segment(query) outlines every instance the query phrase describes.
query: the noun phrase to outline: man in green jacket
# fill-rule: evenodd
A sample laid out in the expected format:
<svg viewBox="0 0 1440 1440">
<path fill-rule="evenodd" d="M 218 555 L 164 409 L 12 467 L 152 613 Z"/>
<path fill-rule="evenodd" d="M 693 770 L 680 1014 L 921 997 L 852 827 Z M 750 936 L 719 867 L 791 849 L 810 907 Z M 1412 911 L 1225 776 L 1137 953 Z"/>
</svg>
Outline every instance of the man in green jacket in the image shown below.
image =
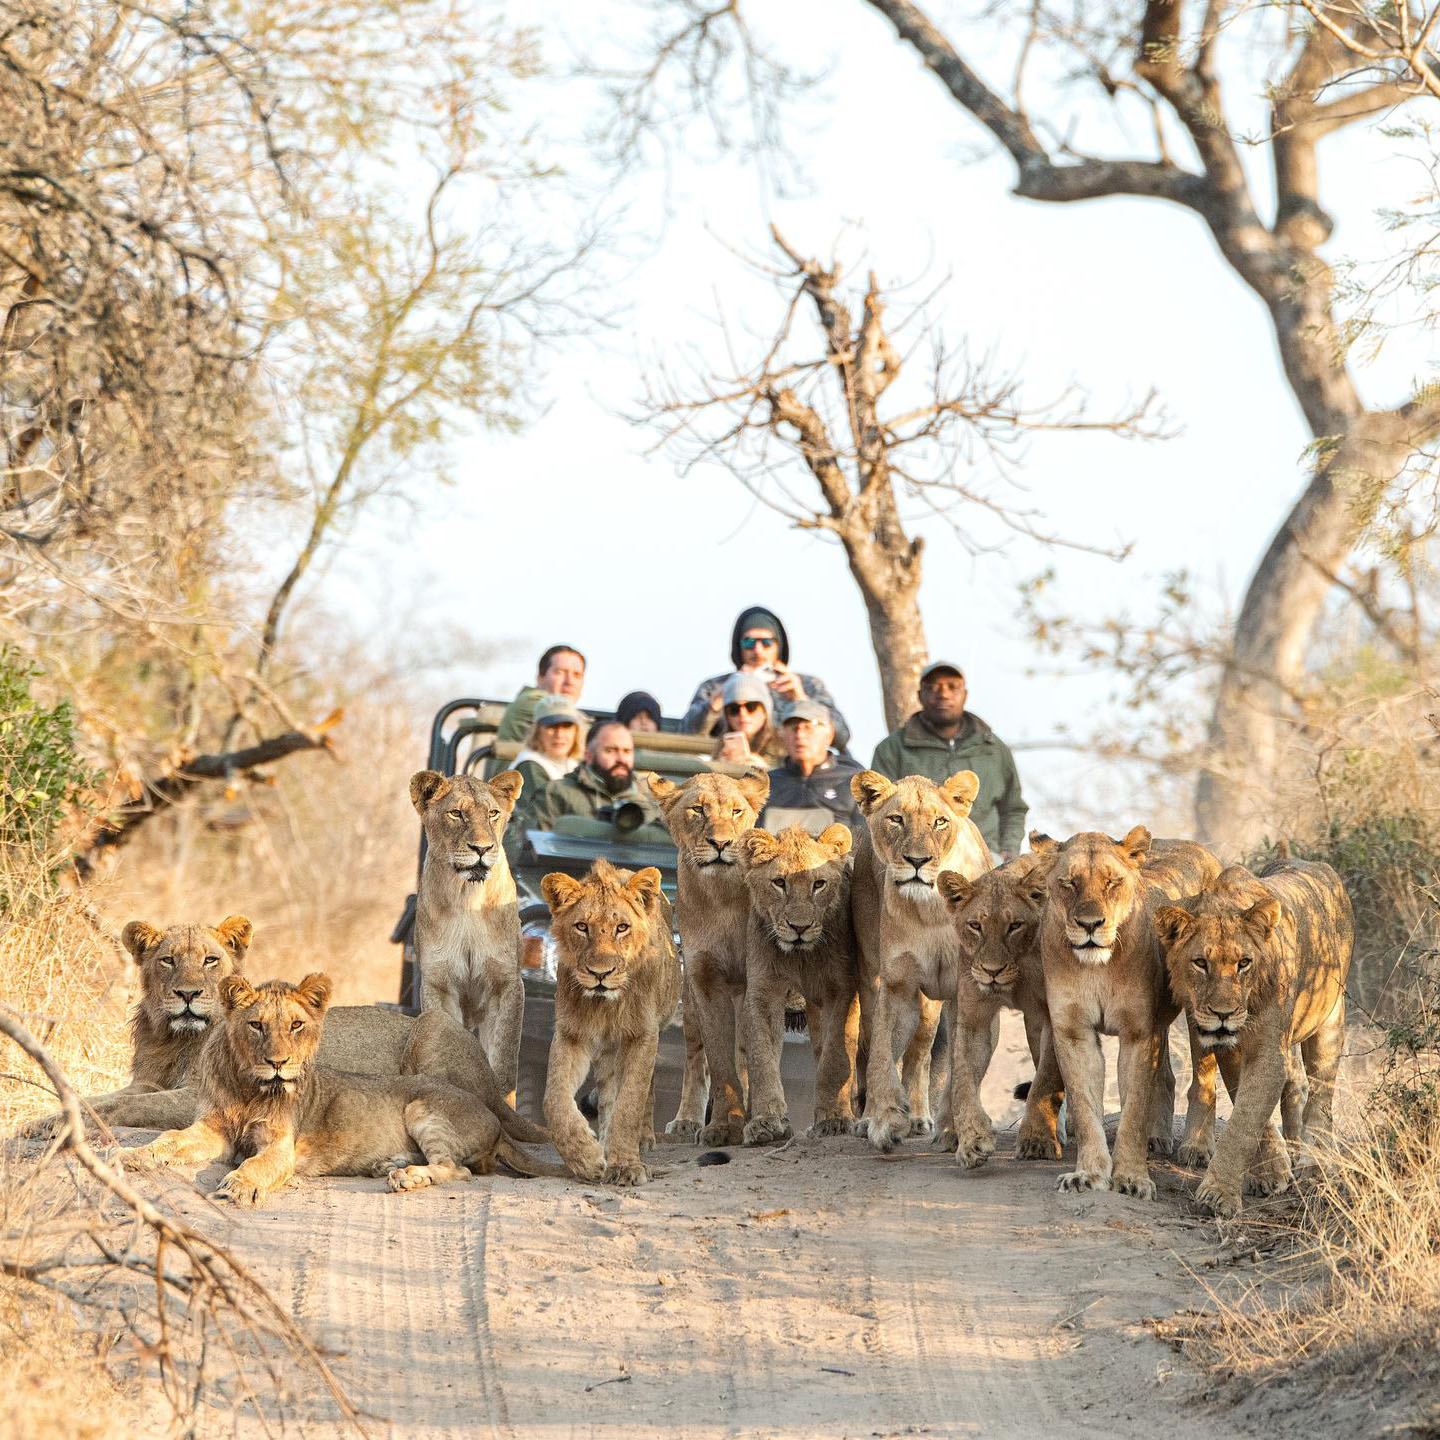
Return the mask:
<svg viewBox="0 0 1440 1440">
<path fill-rule="evenodd" d="M 970 816 L 992 851 L 1005 858 L 1020 852 L 1025 831 L 1026 806 L 1012 753 L 981 718 L 966 710 L 967 686 L 959 665 L 944 660 L 931 663 L 921 673 L 919 691 L 920 711 L 884 739 L 875 750 L 872 767 L 891 780 L 917 774 L 940 784 L 957 772 L 969 769 L 979 778 L 979 792 Z"/>
<path fill-rule="evenodd" d="M 585 656 L 571 646 L 558 644 L 548 648 L 540 657 L 535 685 L 522 687 L 505 711 L 496 732 L 496 739 L 522 741 L 528 736 L 539 701 L 546 694 L 560 695 L 577 706 L 583 686 L 586 665 Z"/>
<path fill-rule="evenodd" d="M 634 777 L 634 743 L 629 729 L 615 721 L 595 725 L 588 738 L 585 761 L 563 778 L 549 782 L 536 801 L 529 817 L 529 828 L 551 831 L 562 816 L 597 818 L 603 807 L 613 815 L 622 807 L 633 803 L 639 806 L 641 824 L 661 824 L 659 808 L 647 786 L 637 786 Z"/>
</svg>

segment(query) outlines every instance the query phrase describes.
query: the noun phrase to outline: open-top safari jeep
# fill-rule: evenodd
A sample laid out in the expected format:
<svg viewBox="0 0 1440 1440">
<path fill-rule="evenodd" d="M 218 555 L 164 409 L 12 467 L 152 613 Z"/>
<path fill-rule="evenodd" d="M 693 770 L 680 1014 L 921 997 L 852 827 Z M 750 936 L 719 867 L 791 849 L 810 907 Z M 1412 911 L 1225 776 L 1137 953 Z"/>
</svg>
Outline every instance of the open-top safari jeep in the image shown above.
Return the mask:
<svg viewBox="0 0 1440 1440">
<path fill-rule="evenodd" d="M 582 877 L 598 857 L 630 870 L 651 866 L 660 869 L 664 891 L 674 900 L 677 854 L 666 830 L 656 825 L 634 826 L 635 817 L 621 813 L 604 821 L 568 816 L 555 831 L 528 830 L 514 866 L 522 932 L 522 968 L 526 997 L 518 1103 L 523 1112 L 537 1119 L 553 1020 L 554 955 L 549 912 L 540 892 L 544 876 L 557 870 Z M 426 767 L 446 775 L 495 772 L 510 764 L 521 747 L 517 741 L 497 741 L 495 735 L 507 705 L 504 701 L 461 697 L 442 706 L 432 722 Z M 710 738 L 681 733 L 678 720 L 666 718 L 660 732 L 636 735 L 635 772 L 651 771 L 681 783 L 690 775 L 713 768 L 739 774 L 739 768 L 707 759 L 714 743 Z M 417 896 L 411 894 L 390 939 L 402 947 L 399 1004 L 408 1014 L 418 1010 L 423 956 L 416 953 L 414 919 Z M 684 1061 L 683 1041 L 678 1023 L 667 1030 L 656 1066 L 657 1117 L 667 1119 L 675 1113 Z M 810 1067 L 795 1044 L 785 1046 L 784 1078 L 795 1118 L 802 1123 L 814 1096 Z M 586 710 L 595 720 L 612 718 L 612 712 Z M 421 833 L 417 878 L 426 853 Z"/>
</svg>

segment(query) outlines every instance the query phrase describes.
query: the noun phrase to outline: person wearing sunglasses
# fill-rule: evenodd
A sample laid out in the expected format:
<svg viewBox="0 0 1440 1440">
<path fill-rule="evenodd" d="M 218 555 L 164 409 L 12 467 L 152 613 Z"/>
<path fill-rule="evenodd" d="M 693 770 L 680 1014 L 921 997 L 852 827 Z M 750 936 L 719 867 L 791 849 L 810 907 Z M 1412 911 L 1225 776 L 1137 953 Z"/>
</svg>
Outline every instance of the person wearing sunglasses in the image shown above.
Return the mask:
<svg viewBox="0 0 1440 1440">
<path fill-rule="evenodd" d="M 771 689 L 759 676 L 743 671 L 730 676 L 723 687 L 721 716 L 710 733 L 719 736 L 711 758 L 744 765 L 758 765 L 767 769 L 783 760 L 786 753 L 783 739 L 773 721 L 773 701 Z"/>
<path fill-rule="evenodd" d="M 814 675 L 803 674 L 791 668 L 788 636 L 778 616 L 763 607 L 753 606 L 741 611 L 732 631 L 731 648 L 733 671 L 707 678 L 697 688 L 681 726 L 688 733 L 723 733 L 724 686 L 731 674 L 746 674 L 760 679 L 770 690 L 772 710 L 808 699 L 823 705 L 830 713 L 834 730 L 834 747 L 843 753 L 848 750 L 850 730 L 823 681 Z"/>
</svg>

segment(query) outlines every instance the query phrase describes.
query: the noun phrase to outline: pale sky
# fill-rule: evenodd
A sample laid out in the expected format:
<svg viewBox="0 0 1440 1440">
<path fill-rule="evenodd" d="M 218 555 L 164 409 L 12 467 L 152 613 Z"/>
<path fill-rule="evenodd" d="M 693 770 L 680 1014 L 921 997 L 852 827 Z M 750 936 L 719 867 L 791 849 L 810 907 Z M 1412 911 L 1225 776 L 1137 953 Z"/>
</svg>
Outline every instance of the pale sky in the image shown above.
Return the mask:
<svg viewBox="0 0 1440 1440">
<path fill-rule="evenodd" d="M 741 606 L 762 602 L 786 621 L 796 668 L 823 676 L 850 721 L 862 762 L 884 733 L 879 686 L 861 601 L 838 547 L 789 528 L 720 469 L 681 477 L 665 455 L 646 455 L 657 437 L 621 417 L 637 410 L 645 369 L 699 347 L 717 356 L 717 316 L 762 330 L 778 320 L 779 301 L 731 252 L 761 252 L 772 220 L 801 248 L 826 254 L 839 235 L 842 256 L 894 283 L 952 276 L 941 298 L 944 334 L 1023 372 L 1027 393 L 1040 400 L 1077 381 L 1092 393 L 1097 414 L 1156 388 L 1180 435 L 1159 443 L 1057 434 L 1031 444 L 1024 480 L 1050 527 L 1097 541 L 1133 540 L 1134 554 L 1121 564 L 1014 540 L 1004 554 L 971 558 L 942 524 L 922 524 L 928 543 L 922 603 L 931 650 L 966 666 L 973 708 L 1009 741 L 1043 740 L 1063 722 L 1082 734 L 1104 720 L 1111 681 L 1103 674 L 1057 679 L 1029 647 L 1016 616 L 1018 581 L 1053 563 L 1061 600 L 1082 614 L 1149 613 L 1162 573 L 1187 566 L 1231 606 L 1302 482 L 1303 431 L 1260 304 L 1219 259 L 1198 217 L 1153 201 L 1112 200 L 1049 208 L 1010 197 L 1013 173 L 973 123 L 860 0 L 774 0 L 753 10 L 770 38 L 802 44 L 821 33 L 834 69 L 798 111 L 809 124 L 793 136 L 807 192 L 778 199 L 746 162 L 675 163 L 663 217 L 658 176 L 635 176 L 607 196 L 628 227 L 630 263 L 613 266 L 618 329 L 568 342 L 548 360 L 546 412 L 521 436 L 470 434 L 453 448 L 454 488 L 405 518 L 380 514 L 361 526 L 354 549 L 326 571 L 325 590 L 412 632 L 431 619 L 472 629 L 478 647 L 501 652 L 435 684 L 504 697 L 532 678 L 537 653 L 557 639 L 576 644 L 590 657 L 585 699 L 609 707 L 629 688 L 651 689 L 670 713 L 682 710 L 699 680 L 726 667 L 729 627 Z M 1388 254 L 1374 215 L 1415 185 L 1391 143 L 1357 129 L 1324 142 L 1321 198 L 1340 222 L 1329 256 Z M 1059 830 L 1133 820 L 1128 775 L 1052 750 L 1020 756 L 1034 823 Z M 1367 373 L 1367 394 L 1392 402 L 1427 357 L 1412 346 Z M 544 108 L 571 126 L 583 118 L 583 88 L 552 85 Z M 588 39 L 552 27 L 541 38 L 557 65 Z M 995 81 L 1009 73 L 999 51 L 975 53 Z"/>
</svg>

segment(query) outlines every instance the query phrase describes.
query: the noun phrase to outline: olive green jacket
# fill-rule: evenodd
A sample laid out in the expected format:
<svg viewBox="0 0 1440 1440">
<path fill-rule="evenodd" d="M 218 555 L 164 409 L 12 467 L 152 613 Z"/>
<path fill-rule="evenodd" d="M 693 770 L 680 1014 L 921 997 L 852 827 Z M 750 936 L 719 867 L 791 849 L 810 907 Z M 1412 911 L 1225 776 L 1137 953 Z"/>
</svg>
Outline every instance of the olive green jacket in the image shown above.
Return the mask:
<svg viewBox="0 0 1440 1440">
<path fill-rule="evenodd" d="M 547 692 L 535 686 L 526 686 L 521 688 L 504 713 L 496 732 L 496 739 L 523 741 L 528 735 L 534 720 L 536 709 L 540 700 Z"/>
<path fill-rule="evenodd" d="M 642 787 L 633 780 L 627 788 L 617 794 L 609 791 L 599 775 L 585 762 L 561 779 L 550 782 L 540 794 L 529 814 L 529 828 L 544 830 L 553 829 L 557 819 L 563 816 L 595 817 L 602 807 L 616 807 L 633 802 L 640 805 L 645 815 L 645 823 L 659 823 L 661 818 L 657 803 L 646 787 Z"/>
<path fill-rule="evenodd" d="M 1022 847 L 1027 809 L 1012 753 L 983 720 L 967 711 L 955 738 L 947 740 L 933 733 L 918 712 L 879 743 L 871 767 L 893 781 L 914 774 L 940 784 L 957 772 L 969 769 L 979 778 L 979 792 L 970 816 L 992 851 L 1018 853 Z"/>
</svg>

